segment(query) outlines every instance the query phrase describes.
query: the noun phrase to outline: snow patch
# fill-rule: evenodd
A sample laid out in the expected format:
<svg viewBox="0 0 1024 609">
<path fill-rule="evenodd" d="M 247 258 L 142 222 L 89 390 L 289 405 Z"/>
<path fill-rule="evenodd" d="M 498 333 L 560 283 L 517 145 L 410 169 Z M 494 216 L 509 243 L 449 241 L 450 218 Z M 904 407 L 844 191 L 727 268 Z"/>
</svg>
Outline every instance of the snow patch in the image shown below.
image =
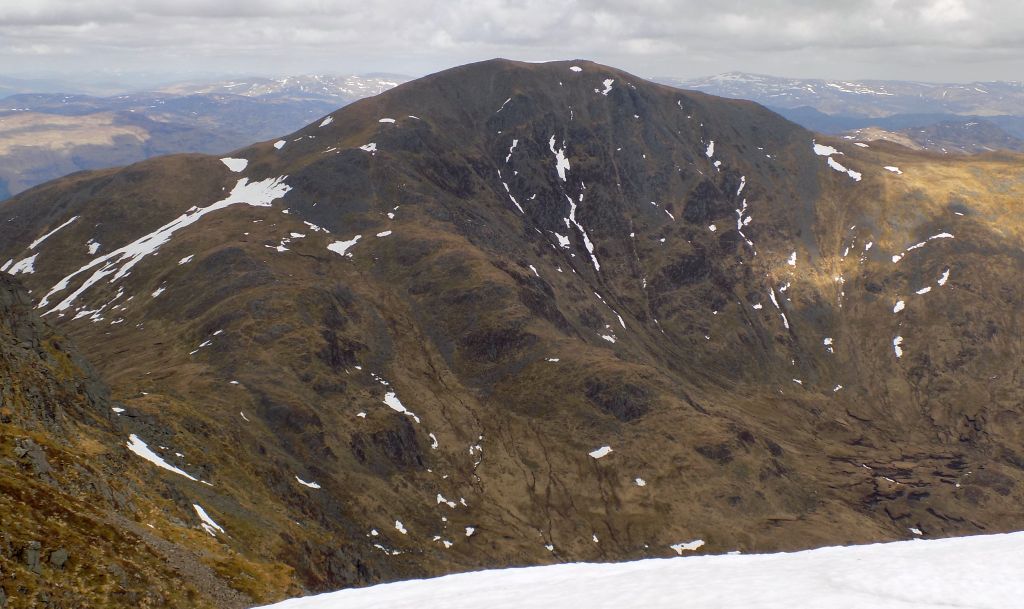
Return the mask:
<svg viewBox="0 0 1024 609">
<path fill-rule="evenodd" d="M 363 235 L 355 235 L 352 239 L 335 241 L 327 246 L 328 250 L 335 252 L 343 256 L 352 257 L 352 253 L 347 251 L 356 244 Z"/>
<path fill-rule="evenodd" d="M 382 401 L 385 404 L 393 410 L 411 417 L 419 424 L 420 420 L 417 415 L 407 409 L 401 402 L 394 391 L 388 391 Z"/>
<path fill-rule="evenodd" d="M 556 157 L 556 164 L 555 168 L 559 177 L 563 182 L 566 181 L 565 172 L 570 169 L 570 165 L 569 161 L 565 155 L 564 142 L 563 143 L 563 147 L 556 150 L 555 147 L 555 137 L 553 134 L 549 141 L 549 147 L 551 151 Z"/>
<path fill-rule="evenodd" d="M 57 232 L 69 225 L 80 217 L 76 215 L 34 241 L 29 245 L 28 249 L 31 250 L 35 249 L 38 245 Z"/>
<path fill-rule="evenodd" d="M 672 549 L 675 550 L 677 554 L 681 556 L 684 551 L 695 551 L 706 544 L 703 540 L 698 539 L 688 542 L 675 544 L 668 546 Z"/>
<path fill-rule="evenodd" d="M 225 533 L 224 529 L 213 520 L 199 504 L 192 504 L 201 521 L 201 525 L 204 530 L 212 536 L 216 538 L 216 532 Z"/>
<path fill-rule="evenodd" d="M 296 481 L 304 486 L 314 489 L 319 489 L 322 487 L 318 483 L 314 482 L 308 482 L 303 480 L 297 476 L 295 476 Z"/>
<path fill-rule="evenodd" d="M 183 476 L 198 483 L 198 479 L 192 476 L 186 472 L 166 462 L 162 457 L 158 455 L 149 448 L 146 443 L 135 434 L 131 434 L 126 444 L 126 446 L 130 451 L 157 466 L 161 468 Z"/>
<path fill-rule="evenodd" d="M 609 446 L 603 446 L 587 454 L 591 457 L 595 459 L 600 459 L 610 454 L 614 450 Z"/>
<path fill-rule="evenodd" d="M 25 274 L 31 274 L 35 272 L 34 264 L 38 253 L 21 260 L 6 268 L 6 270 L 10 275 Z"/>
<path fill-rule="evenodd" d="M 248 159 L 226 157 L 220 159 L 228 168 L 230 170 L 237 173 L 245 170 L 248 164 Z"/>
</svg>

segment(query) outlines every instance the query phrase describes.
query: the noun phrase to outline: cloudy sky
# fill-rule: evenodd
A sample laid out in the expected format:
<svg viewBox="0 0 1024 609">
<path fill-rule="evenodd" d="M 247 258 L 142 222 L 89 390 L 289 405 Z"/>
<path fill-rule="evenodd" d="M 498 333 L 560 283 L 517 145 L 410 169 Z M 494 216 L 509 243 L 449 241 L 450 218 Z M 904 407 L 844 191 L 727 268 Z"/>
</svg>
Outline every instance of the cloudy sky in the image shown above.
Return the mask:
<svg viewBox="0 0 1024 609">
<path fill-rule="evenodd" d="M 560 0 L 0 0 L 0 76 L 71 74 L 148 74 L 155 78 L 240 74 L 357 73 L 380 71 L 419 75 L 467 62 L 499 56 L 525 60 L 589 58 L 646 76 L 695 77 L 736 70 L 800 77 L 917 79 L 938 81 L 1021 80 L 1024 75 L 1024 3 L 1012 0 L 754 0 Z"/>
</svg>

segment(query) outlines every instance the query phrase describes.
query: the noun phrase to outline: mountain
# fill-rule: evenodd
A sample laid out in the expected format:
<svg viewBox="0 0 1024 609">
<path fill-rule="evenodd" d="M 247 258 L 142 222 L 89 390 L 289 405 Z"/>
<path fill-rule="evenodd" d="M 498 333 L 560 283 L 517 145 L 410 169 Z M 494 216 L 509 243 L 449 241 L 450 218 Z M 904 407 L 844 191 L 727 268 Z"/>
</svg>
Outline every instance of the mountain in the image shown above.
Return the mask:
<svg viewBox="0 0 1024 609">
<path fill-rule="evenodd" d="M 351 104 L 291 134 L 236 150 L 228 156 L 177 155 L 61 178 L 0 204 L 0 268 L 26 283 L 43 318 L 77 342 L 120 403 L 115 437 L 90 449 L 120 463 L 136 502 L 112 510 L 210 568 L 209 589 L 229 588 L 257 604 L 291 595 L 493 567 L 665 557 L 683 553 L 764 552 L 838 544 L 1019 530 L 1024 477 L 1020 326 L 1024 309 L 1020 154 L 949 156 L 817 136 L 754 103 L 677 90 L 589 61 L 528 64 L 495 59 L 441 72 Z M 198 587 L 195 604 L 224 605 Z M 196 577 L 171 570 L 170 578 L 196 587 Z"/>
<path fill-rule="evenodd" d="M 573 564 L 476 572 L 410 582 L 401 582 L 295 599 L 272 605 L 273 609 L 342 609 L 411 608 L 423 606 L 424 599 L 441 599 L 449 609 L 471 609 L 482 606 L 497 609 L 550 608 L 635 609 L 720 609 L 724 607 L 757 607 L 761 609 L 785 609 L 826 606 L 832 609 L 932 609 L 946 606 L 969 607 L 973 609 L 1001 609 L 1013 605 L 1021 592 L 1017 576 L 1024 567 L 1021 551 L 1024 534 L 1016 534 L 828 548 L 785 554 L 742 556 L 694 557 L 606 564 Z"/>
<path fill-rule="evenodd" d="M 107 97 L 62 94 L 22 93 L 5 98 L 0 109 L 0 200 L 41 183 L 77 171 L 118 166 L 161 155 L 184 152 L 223 153 L 258 140 L 289 133 L 317 117 L 367 95 L 376 94 L 408 78 L 390 75 L 350 76 L 338 77 L 300 77 L 277 80 L 254 79 L 245 83 L 235 82 L 177 85 L 158 92 L 125 94 Z"/>
<path fill-rule="evenodd" d="M 1019 151 L 1024 140 L 1024 82 L 991 82 L 964 84 L 945 84 L 896 81 L 846 81 L 784 78 L 740 73 L 728 73 L 712 77 L 690 80 L 660 78 L 659 82 L 731 98 L 756 100 L 810 130 L 830 134 L 838 134 L 858 130 L 915 148 L 941 152 L 974 153 L 999 149 Z"/>
</svg>

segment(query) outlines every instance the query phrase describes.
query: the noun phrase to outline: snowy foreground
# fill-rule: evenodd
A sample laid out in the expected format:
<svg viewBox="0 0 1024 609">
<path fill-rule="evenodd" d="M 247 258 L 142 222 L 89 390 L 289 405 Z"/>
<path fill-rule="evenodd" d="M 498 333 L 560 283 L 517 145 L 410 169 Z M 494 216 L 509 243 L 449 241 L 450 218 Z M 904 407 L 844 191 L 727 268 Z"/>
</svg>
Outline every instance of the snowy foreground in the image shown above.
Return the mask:
<svg viewBox="0 0 1024 609">
<path fill-rule="evenodd" d="M 590 609 L 610 608 L 679 609 L 966 609 L 1005 609 L 1024 606 L 1024 533 L 1007 534 L 819 549 L 792 553 L 749 555 L 700 556 L 609 564 L 572 564 L 485 571 L 380 585 L 288 600 L 271 606 L 275 609 L 434 609 L 521 609 L 525 608 Z"/>
</svg>

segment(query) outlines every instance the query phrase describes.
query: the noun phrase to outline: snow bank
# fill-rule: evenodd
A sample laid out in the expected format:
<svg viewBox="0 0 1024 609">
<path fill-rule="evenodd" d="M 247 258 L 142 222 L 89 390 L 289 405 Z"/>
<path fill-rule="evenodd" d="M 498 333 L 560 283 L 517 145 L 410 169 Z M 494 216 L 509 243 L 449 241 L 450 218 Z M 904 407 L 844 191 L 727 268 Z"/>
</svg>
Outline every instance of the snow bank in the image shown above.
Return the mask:
<svg viewBox="0 0 1024 609">
<path fill-rule="evenodd" d="M 434 579 L 407 581 L 289 600 L 270 606 L 276 609 L 418 609 L 442 606 L 446 609 L 603 608 L 685 609 L 792 609 L 800 606 L 828 609 L 933 609 L 945 608 L 998 609 L 1019 606 L 1024 590 L 1024 533 L 1008 534 L 820 549 L 786 554 L 702 556 L 646 560 L 614 564 L 569 564 L 457 574 Z"/>
</svg>

